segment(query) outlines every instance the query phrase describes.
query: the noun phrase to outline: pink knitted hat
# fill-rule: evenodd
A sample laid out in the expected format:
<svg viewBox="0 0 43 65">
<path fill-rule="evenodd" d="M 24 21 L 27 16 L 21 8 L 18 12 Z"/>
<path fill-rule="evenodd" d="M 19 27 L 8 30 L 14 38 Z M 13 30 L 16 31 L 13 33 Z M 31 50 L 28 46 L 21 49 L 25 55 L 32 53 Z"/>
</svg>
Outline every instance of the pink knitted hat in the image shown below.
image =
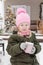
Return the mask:
<svg viewBox="0 0 43 65">
<path fill-rule="evenodd" d="M 30 16 L 29 16 L 24 8 L 18 8 L 16 14 L 16 22 L 17 28 L 21 23 L 26 22 L 29 24 L 30 27 Z"/>
</svg>

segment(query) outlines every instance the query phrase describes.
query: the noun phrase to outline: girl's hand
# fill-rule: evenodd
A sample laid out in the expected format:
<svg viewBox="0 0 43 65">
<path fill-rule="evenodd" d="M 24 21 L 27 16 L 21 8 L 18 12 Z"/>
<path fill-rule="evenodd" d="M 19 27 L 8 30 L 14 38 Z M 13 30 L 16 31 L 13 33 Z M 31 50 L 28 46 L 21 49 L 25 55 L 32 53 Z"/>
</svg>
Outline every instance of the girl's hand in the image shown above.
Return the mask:
<svg viewBox="0 0 43 65">
<path fill-rule="evenodd" d="M 25 53 L 34 54 L 36 49 L 34 46 L 34 43 L 28 42 L 23 42 L 25 43 L 21 43 L 20 47 L 23 51 L 24 50 Z"/>
<path fill-rule="evenodd" d="M 29 44 L 25 50 L 25 53 L 34 54 L 36 49 L 34 46 L 30 45 Z"/>
</svg>

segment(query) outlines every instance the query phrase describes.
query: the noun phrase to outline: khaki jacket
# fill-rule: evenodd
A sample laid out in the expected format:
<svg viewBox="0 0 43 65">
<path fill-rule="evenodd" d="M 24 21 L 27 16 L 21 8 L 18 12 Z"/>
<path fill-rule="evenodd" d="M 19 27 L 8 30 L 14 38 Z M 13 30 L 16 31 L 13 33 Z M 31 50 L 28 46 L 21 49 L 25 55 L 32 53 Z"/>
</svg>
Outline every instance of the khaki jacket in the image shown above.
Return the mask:
<svg viewBox="0 0 43 65">
<path fill-rule="evenodd" d="M 6 49 L 9 55 L 11 55 L 11 59 L 10 60 L 12 64 L 13 65 L 39 65 L 39 63 L 38 63 L 35 55 L 40 52 L 41 48 L 41 45 L 40 47 L 39 43 L 36 38 L 34 33 L 32 33 L 32 35 L 29 39 L 29 36 L 23 37 L 20 36 L 16 34 L 14 34 L 9 38 L 8 42 L 7 49 Z M 25 41 L 34 43 L 34 45 L 36 49 L 35 53 L 34 54 L 30 54 L 26 53 L 22 50 L 21 51 L 20 45 L 22 42 L 26 42 Z"/>
</svg>

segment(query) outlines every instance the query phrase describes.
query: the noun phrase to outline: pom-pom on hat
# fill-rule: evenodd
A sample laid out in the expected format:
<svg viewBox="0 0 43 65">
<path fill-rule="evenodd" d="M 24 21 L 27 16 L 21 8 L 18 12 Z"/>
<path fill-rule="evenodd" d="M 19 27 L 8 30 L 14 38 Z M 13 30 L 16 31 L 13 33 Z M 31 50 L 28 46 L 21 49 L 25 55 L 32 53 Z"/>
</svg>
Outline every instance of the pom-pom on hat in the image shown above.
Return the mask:
<svg viewBox="0 0 43 65">
<path fill-rule="evenodd" d="M 22 8 L 18 8 L 16 14 L 16 22 L 17 28 L 21 23 L 26 22 L 29 24 L 30 27 L 30 16 L 27 14 L 26 9 Z"/>
</svg>

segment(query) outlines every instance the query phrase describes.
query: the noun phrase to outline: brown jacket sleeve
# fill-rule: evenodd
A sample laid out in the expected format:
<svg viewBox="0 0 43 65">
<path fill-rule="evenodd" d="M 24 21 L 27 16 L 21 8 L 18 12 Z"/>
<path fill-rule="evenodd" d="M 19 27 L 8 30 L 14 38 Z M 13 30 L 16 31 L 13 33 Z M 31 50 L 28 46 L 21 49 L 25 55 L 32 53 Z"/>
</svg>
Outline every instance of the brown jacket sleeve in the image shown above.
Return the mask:
<svg viewBox="0 0 43 65">
<path fill-rule="evenodd" d="M 34 33 L 33 42 L 34 40 L 34 45 L 36 49 L 36 50 L 35 54 L 39 53 L 41 50 L 41 46 L 36 38 L 35 34 Z"/>
<path fill-rule="evenodd" d="M 20 48 L 19 44 L 20 45 L 21 44 L 17 43 L 16 38 L 16 36 L 11 36 L 8 41 L 8 44 L 6 49 L 9 55 L 14 56 L 19 54 L 23 52 Z"/>
</svg>

